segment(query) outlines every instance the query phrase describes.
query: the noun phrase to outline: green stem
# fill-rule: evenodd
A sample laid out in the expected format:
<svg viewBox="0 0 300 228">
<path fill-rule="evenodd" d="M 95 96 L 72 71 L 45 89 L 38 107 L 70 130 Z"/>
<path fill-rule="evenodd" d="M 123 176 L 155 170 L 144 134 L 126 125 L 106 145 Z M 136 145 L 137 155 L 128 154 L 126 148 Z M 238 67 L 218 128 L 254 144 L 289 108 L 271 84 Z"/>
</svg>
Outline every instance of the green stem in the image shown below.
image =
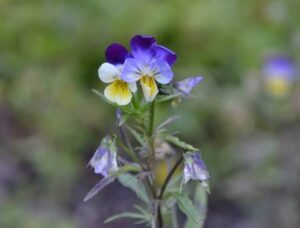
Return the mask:
<svg viewBox="0 0 300 228">
<path fill-rule="evenodd" d="M 151 170 L 153 170 L 153 165 L 155 157 L 154 139 L 153 134 L 154 123 L 155 107 L 155 101 L 154 101 L 150 104 L 149 111 L 149 120 L 147 140 L 148 142 L 148 153 L 149 151 L 148 158 L 148 168 Z"/>
<path fill-rule="evenodd" d="M 150 103 L 149 112 L 149 118 L 147 135 L 148 151 L 149 152 L 148 157 L 148 169 L 152 171 L 155 169 L 153 169 L 153 165 L 155 158 L 154 138 L 153 135 L 154 124 L 155 108 L 155 101 L 154 101 Z M 154 208 L 153 215 L 152 228 L 162 228 L 163 226 L 163 222 L 161 210 L 160 200 L 158 199 L 154 185 L 154 183 L 152 183 L 152 188 L 154 192 L 153 202 Z"/>
<path fill-rule="evenodd" d="M 152 103 L 151 101 L 150 108 L 150 114 L 149 127 L 148 136 L 152 136 L 153 132 L 154 123 L 155 107 L 155 101 L 153 101 Z"/>
</svg>

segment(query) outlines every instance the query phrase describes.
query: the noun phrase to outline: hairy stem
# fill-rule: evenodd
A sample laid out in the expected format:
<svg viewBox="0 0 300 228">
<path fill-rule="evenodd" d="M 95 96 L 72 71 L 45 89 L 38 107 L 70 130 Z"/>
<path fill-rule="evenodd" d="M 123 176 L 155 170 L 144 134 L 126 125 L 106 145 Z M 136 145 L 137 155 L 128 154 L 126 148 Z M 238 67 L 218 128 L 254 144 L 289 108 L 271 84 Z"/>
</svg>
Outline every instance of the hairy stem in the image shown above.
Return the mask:
<svg viewBox="0 0 300 228">
<path fill-rule="evenodd" d="M 154 140 L 153 133 L 154 123 L 155 107 L 155 103 L 154 101 L 150 104 L 149 111 L 149 122 L 147 134 L 148 152 L 148 165 L 149 169 L 153 171 L 153 164 L 155 157 Z"/>
<path fill-rule="evenodd" d="M 154 169 L 153 165 L 155 158 L 154 138 L 153 135 L 154 124 L 155 108 L 155 103 L 154 101 L 150 104 L 149 111 L 149 118 L 147 135 L 148 153 L 148 168 L 153 174 Z M 152 183 L 152 188 L 155 194 L 153 198 L 153 203 L 154 207 L 153 214 L 152 228 L 162 228 L 163 226 L 163 222 L 161 210 L 160 200 L 158 199 L 154 185 L 154 183 Z"/>
</svg>

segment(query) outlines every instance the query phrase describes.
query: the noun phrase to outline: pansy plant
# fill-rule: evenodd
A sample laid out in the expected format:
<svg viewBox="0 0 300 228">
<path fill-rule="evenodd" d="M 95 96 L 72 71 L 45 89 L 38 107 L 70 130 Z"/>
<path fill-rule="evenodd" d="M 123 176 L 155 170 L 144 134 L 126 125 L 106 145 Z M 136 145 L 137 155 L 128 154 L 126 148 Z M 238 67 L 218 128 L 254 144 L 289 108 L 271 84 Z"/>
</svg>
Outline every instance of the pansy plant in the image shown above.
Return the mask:
<svg viewBox="0 0 300 228">
<path fill-rule="evenodd" d="M 105 53 L 107 62 L 102 63 L 97 71 L 101 81 L 107 84 L 104 89 L 104 95 L 97 90 L 98 95 L 116 106 L 117 124 L 119 128 L 119 135 L 108 135 L 104 137 L 88 165 L 94 169 L 95 174 L 102 176 L 101 180 L 93 187 L 84 200 L 89 200 L 105 187 L 117 179 L 121 184 L 135 192 L 138 197 L 144 202 L 142 206 L 135 206 L 136 210 L 111 217 L 104 222 L 110 222 L 116 219 L 127 217 L 137 219 L 139 223 L 144 223 L 154 228 L 169 227 L 178 227 L 177 218 L 173 218 L 171 222 L 167 217 L 176 215 L 176 204 L 181 211 L 187 215 L 187 224 L 193 224 L 199 228 L 203 223 L 201 213 L 189 197 L 190 188 L 186 186 L 193 181 L 201 186 L 205 183 L 205 187 L 196 187 L 196 191 L 203 190 L 205 195 L 209 178 L 208 170 L 199 153 L 199 149 L 181 140 L 168 130 L 168 126 L 179 117 L 170 117 L 156 126 L 154 120 L 155 106 L 163 102 L 168 102 L 181 97 L 190 98 L 191 92 L 202 80 L 200 76 L 187 78 L 180 81 L 174 80 L 174 74 L 172 68 L 178 56 L 169 49 L 157 43 L 154 37 L 142 35 L 135 35 L 130 42 L 130 51 L 120 44 L 115 43 L 108 46 Z M 164 162 L 169 168 L 167 173 L 155 172 L 157 165 Z M 163 175 L 164 182 L 157 184 L 157 180 L 162 178 L 157 175 Z M 158 148 L 158 141 L 166 146 Z M 182 185 L 178 180 L 182 179 Z"/>
</svg>

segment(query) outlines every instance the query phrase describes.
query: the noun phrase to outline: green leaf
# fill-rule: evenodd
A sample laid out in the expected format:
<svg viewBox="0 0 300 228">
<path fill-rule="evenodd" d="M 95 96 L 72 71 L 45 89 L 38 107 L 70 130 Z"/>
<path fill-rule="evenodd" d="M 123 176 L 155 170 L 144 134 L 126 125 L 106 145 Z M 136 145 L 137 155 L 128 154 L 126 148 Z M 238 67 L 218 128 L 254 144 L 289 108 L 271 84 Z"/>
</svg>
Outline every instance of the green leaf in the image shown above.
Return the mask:
<svg viewBox="0 0 300 228">
<path fill-rule="evenodd" d="M 119 127 L 126 123 L 129 118 L 131 115 L 129 114 L 126 114 L 122 115 L 122 116 L 118 124 Z"/>
<path fill-rule="evenodd" d="M 142 171 L 142 170 L 139 164 L 133 163 L 132 164 L 128 164 L 124 165 L 121 167 L 120 167 L 118 171 L 112 174 L 112 176 L 117 177 L 124 173 L 130 172 L 134 172 L 138 173 L 138 172 Z"/>
<path fill-rule="evenodd" d="M 107 223 L 109 223 L 115 220 L 123 218 L 127 218 L 140 219 L 144 220 L 147 219 L 144 215 L 134 212 L 126 212 L 116 215 L 112 216 L 104 221 L 105 225 Z"/>
<path fill-rule="evenodd" d="M 166 140 L 175 145 L 189 151 L 199 151 L 199 149 L 194 147 L 193 146 L 182 141 L 177 137 L 171 135 L 167 135 L 166 138 Z"/>
<path fill-rule="evenodd" d="M 138 197 L 142 200 L 147 203 L 151 202 L 150 201 L 145 188 L 141 181 L 140 181 L 134 176 L 130 174 L 123 174 L 119 176 L 118 179 L 122 185 L 128 188 L 129 188 L 136 193 Z"/>
<path fill-rule="evenodd" d="M 165 95 L 161 95 L 157 96 L 156 101 L 158 103 L 168 101 L 177 97 L 180 96 L 180 93 L 174 93 L 176 94 Z"/>
<path fill-rule="evenodd" d="M 152 216 L 151 213 L 151 212 L 145 209 L 138 205 L 134 205 L 134 209 L 135 207 L 140 213 L 144 215 L 148 218 L 149 218 L 150 221 Z"/>
<path fill-rule="evenodd" d="M 192 219 L 187 219 L 187 221 L 185 225 L 185 228 L 199 228 L 203 227 L 205 218 L 206 217 L 207 207 L 207 195 L 206 191 L 201 185 L 201 183 L 197 183 L 194 194 L 194 203 L 195 207 L 199 210 L 199 214 L 202 215 L 202 220 L 201 218 L 200 224 L 195 223 Z"/>
<path fill-rule="evenodd" d="M 156 131 L 158 131 L 162 129 L 170 124 L 180 118 L 180 116 L 174 116 L 170 117 L 164 121 L 157 127 Z"/>
<path fill-rule="evenodd" d="M 94 197 L 94 196 L 108 185 L 112 183 L 115 179 L 115 177 L 107 177 L 102 179 L 88 192 L 83 201 L 85 202 Z"/>
<path fill-rule="evenodd" d="M 193 223 L 197 224 L 199 228 L 199 224 L 203 223 L 203 217 L 201 214 L 201 213 L 198 208 L 194 206 L 191 200 L 185 195 L 178 192 L 173 192 L 168 194 L 175 199 L 179 209 L 185 214 L 186 214 L 187 218 L 193 221 Z"/>
<path fill-rule="evenodd" d="M 134 129 L 129 126 L 126 125 L 126 127 L 128 130 L 132 135 L 140 144 L 141 145 L 145 145 L 145 142 L 140 134 Z"/>
<path fill-rule="evenodd" d="M 93 92 L 99 97 L 106 102 L 114 106 L 115 107 L 117 107 L 117 105 L 108 100 L 101 92 L 95 89 L 92 89 Z"/>
</svg>

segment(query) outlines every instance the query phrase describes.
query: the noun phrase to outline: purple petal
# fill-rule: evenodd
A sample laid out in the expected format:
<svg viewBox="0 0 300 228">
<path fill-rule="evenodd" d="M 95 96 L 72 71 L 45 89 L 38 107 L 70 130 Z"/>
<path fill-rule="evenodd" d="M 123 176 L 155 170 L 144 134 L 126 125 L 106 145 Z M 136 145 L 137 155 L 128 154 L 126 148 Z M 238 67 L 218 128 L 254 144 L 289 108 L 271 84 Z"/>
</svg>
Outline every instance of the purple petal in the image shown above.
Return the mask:
<svg viewBox="0 0 300 228">
<path fill-rule="evenodd" d="M 169 65 L 166 61 L 160 60 L 156 60 L 158 61 L 153 62 L 150 66 L 152 72 L 153 72 L 155 80 L 160 83 L 162 84 L 166 84 L 170 82 L 173 78 L 173 73 Z"/>
<path fill-rule="evenodd" d="M 209 174 L 206 166 L 204 162 L 201 157 L 200 153 L 196 152 L 190 153 L 192 152 L 188 152 L 184 155 L 185 159 L 184 176 L 184 183 L 187 183 L 190 179 L 195 180 L 206 181 L 208 178 L 209 180 Z"/>
<path fill-rule="evenodd" d="M 109 176 L 110 172 L 114 172 L 118 170 L 118 167 L 116 153 L 117 153 L 115 143 L 108 134 L 101 142 L 95 153 L 89 163 L 89 165 L 93 167 L 96 174 L 101 174 L 105 177 Z"/>
<path fill-rule="evenodd" d="M 160 45 L 156 45 L 155 52 L 155 57 L 159 59 L 161 59 L 165 61 L 171 66 L 176 62 L 177 57 L 175 53 L 169 49 L 165 47 Z"/>
<path fill-rule="evenodd" d="M 107 47 L 106 51 L 105 53 L 107 62 L 108 62 L 115 65 L 119 64 L 123 64 L 125 60 L 128 55 L 127 49 L 121 45 L 116 43 L 114 43 Z"/>
<path fill-rule="evenodd" d="M 196 166 L 201 169 L 207 171 L 207 169 L 206 165 L 202 159 L 200 153 L 193 153 L 192 157 Z"/>
<path fill-rule="evenodd" d="M 140 64 L 136 60 L 132 58 L 128 58 L 127 60 L 126 58 L 124 65 L 121 75 L 122 80 L 126 81 L 126 82 L 130 83 L 138 81 L 141 77 L 142 75 L 141 68 Z"/>
<path fill-rule="evenodd" d="M 203 79 L 203 77 L 198 76 L 196 77 L 191 77 L 183 80 L 176 83 L 175 85 L 177 88 L 178 89 L 182 92 L 183 92 L 188 95 L 189 93 L 190 95 L 191 90 L 199 84 Z"/>
<path fill-rule="evenodd" d="M 130 43 L 131 47 L 131 52 L 134 58 L 138 60 L 137 61 L 144 63 L 149 63 L 154 56 L 155 53 L 151 47 L 156 41 L 154 37 L 150 36 L 141 35 L 137 35 L 132 38 Z"/>
</svg>

